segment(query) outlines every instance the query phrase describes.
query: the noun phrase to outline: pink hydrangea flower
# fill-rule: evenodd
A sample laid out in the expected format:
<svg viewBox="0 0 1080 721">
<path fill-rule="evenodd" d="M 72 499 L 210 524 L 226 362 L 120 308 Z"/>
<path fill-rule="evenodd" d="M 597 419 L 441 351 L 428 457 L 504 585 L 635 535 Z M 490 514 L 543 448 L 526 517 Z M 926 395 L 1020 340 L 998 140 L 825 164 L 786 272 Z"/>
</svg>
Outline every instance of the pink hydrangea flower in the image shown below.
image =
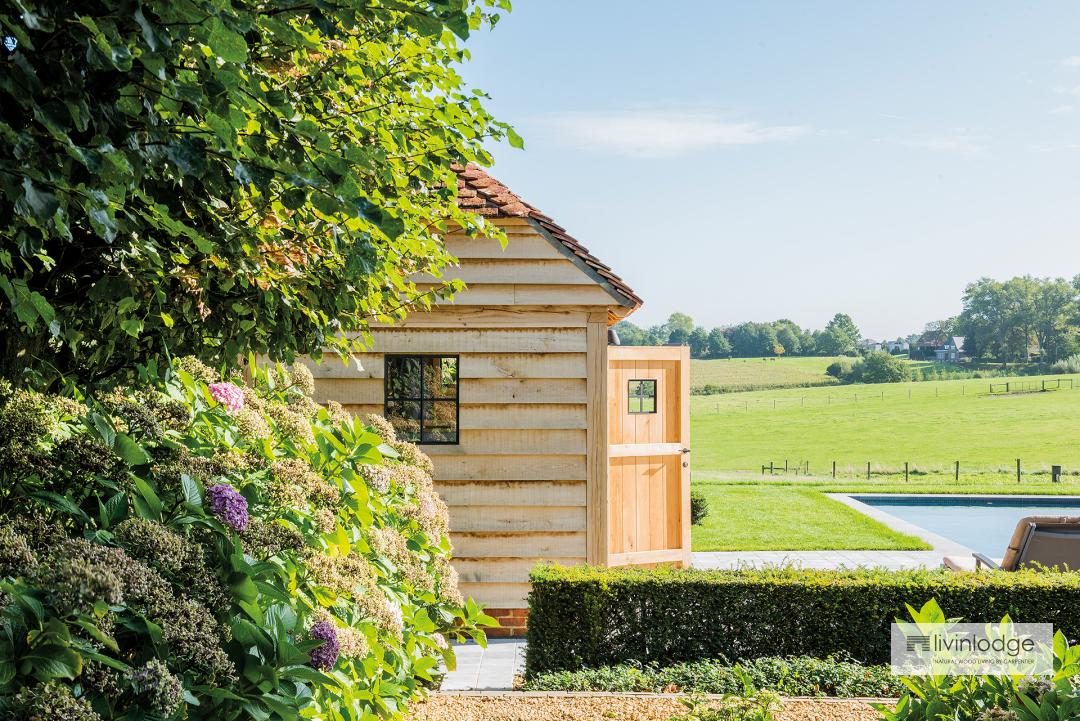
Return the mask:
<svg viewBox="0 0 1080 721">
<path fill-rule="evenodd" d="M 214 399 L 225 406 L 228 412 L 232 413 L 242 410 L 244 406 L 244 398 L 243 393 L 239 387 L 232 383 L 226 382 L 212 383 L 208 387 L 211 395 Z"/>
</svg>

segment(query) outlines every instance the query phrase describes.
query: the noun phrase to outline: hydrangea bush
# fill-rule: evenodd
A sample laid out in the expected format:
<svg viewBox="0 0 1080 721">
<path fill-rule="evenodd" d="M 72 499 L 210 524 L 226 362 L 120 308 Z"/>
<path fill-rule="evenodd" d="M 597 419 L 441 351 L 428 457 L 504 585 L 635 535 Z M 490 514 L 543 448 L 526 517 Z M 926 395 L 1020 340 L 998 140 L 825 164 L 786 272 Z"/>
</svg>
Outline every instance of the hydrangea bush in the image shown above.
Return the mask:
<svg viewBox="0 0 1080 721">
<path fill-rule="evenodd" d="M 114 719 L 328 719 L 344 721 L 396 716 L 431 683 L 440 658 L 453 668 L 449 639 L 484 638 L 480 627 L 494 623 L 474 602 L 462 600 L 450 561 L 446 508 L 432 488 L 430 461 L 413 445 L 398 441 L 386 420 L 352 418 L 337 404 L 321 407 L 312 400 L 313 381 L 306 367 L 257 369 L 248 383 L 220 376 L 197 361 L 183 358 L 162 372 L 144 367 L 141 385 L 80 402 L 0 385 L 0 719 L 96 721 Z"/>
</svg>

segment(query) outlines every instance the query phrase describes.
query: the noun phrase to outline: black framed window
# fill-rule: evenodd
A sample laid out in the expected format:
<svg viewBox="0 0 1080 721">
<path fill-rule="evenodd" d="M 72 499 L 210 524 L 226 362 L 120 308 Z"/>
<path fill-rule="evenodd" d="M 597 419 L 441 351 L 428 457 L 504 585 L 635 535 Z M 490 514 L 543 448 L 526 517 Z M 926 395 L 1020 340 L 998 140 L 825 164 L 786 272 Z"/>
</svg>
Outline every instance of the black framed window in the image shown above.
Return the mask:
<svg viewBox="0 0 1080 721">
<path fill-rule="evenodd" d="M 394 427 L 399 438 L 421 444 L 457 444 L 459 422 L 459 356 L 433 355 L 386 355 L 385 359 L 384 380 L 384 415 Z"/>
<path fill-rule="evenodd" d="M 630 380 L 628 384 L 628 412 L 632 414 L 656 413 L 657 407 L 657 393 L 656 380 L 650 379 L 641 379 L 637 380 Z"/>
</svg>

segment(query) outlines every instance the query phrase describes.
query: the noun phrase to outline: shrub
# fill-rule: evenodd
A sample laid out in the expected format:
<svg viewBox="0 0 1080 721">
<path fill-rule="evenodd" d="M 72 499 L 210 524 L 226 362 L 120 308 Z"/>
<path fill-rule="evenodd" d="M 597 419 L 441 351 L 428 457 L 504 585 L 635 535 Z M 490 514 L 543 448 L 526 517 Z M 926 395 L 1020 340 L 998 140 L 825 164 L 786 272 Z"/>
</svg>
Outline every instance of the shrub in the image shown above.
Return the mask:
<svg viewBox="0 0 1080 721">
<path fill-rule="evenodd" d="M 969 675 L 963 676 L 933 675 L 902 677 L 906 690 L 894 708 L 877 706 L 885 721 L 936 721 L 946 719 L 973 719 L 977 721 L 1055 721 L 1077 718 L 1080 711 L 1080 695 L 1077 681 L 1080 674 L 1080 646 L 1069 646 L 1066 636 L 1058 629 L 1053 640 L 1053 677 L 1027 677 L 1020 675 L 984 676 Z M 917 623 L 946 623 L 946 615 L 932 598 L 919 611 L 911 610 L 911 616 Z M 1011 620 L 1006 616 L 1003 623 Z"/>
<path fill-rule="evenodd" d="M 1059 360 L 1052 365 L 1052 372 L 1060 374 L 1080 374 L 1080 355 L 1074 355 L 1060 360 Z"/>
<path fill-rule="evenodd" d="M 857 364 L 861 367 L 859 375 L 861 382 L 870 383 L 890 383 L 904 381 L 907 377 L 906 368 L 904 361 L 891 354 L 879 351 L 874 351 L 869 354 Z"/>
<path fill-rule="evenodd" d="M 180 360 L 161 377 L 145 368 L 141 385 L 81 403 L 3 386 L 0 394 L 0 607 L 0 718 L 130 719 L 353 719 L 395 715 L 429 683 L 439 659 L 454 663 L 446 639 L 482 635 L 477 625 L 491 621 L 471 602 L 462 601 L 450 564 L 445 507 L 434 494 L 425 459 L 414 446 L 397 442 L 384 424 L 371 425 L 310 400 L 311 376 L 304 368 L 256 370 L 250 387 L 218 375 L 196 361 Z"/>
<path fill-rule="evenodd" d="M 839 360 L 831 363 L 827 366 L 826 371 L 827 375 L 837 379 L 845 379 L 850 373 L 853 365 L 851 361 L 847 360 Z"/>
<path fill-rule="evenodd" d="M 679 569 L 613 569 L 540 566 L 532 574 L 526 670 L 530 676 L 547 671 L 572 670 L 630 662 L 668 664 L 714 658 L 745 660 L 768 656 L 811 656 L 821 658 L 843 653 L 864 664 L 888 661 L 890 623 L 905 614 L 905 603 L 919 605 L 935 597 L 953 613 L 978 622 L 1009 615 L 1016 621 L 1052 623 L 1070 637 L 1080 634 L 1080 573 L 1026 571 L 1007 573 L 959 573 L 937 570 L 891 572 L 882 570 L 824 571 L 783 568 L 731 571 L 706 571 Z"/>
<path fill-rule="evenodd" d="M 690 502 L 691 500 L 691 525 L 700 525 L 709 513 L 709 507 L 707 497 L 699 491 L 691 491 Z"/>
<path fill-rule="evenodd" d="M 740 681 L 733 665 L 721 659 L 686 662 L 664 667 L 653 665 L 632 664 L 542 673 L 526 680 L 523 688 L 530 691 L 615 692 L 677 692 L 719 694 L 739 693 Z M 805 656 L 790 658 L 765 657 L 744 662 L 737 665 L 757 688 L 774 691 L 787 696 L 887 697 L 898 695 L 903 687 L 887 665 L 865 665 L 838 657 L 820 659 Z"/>
</svg>

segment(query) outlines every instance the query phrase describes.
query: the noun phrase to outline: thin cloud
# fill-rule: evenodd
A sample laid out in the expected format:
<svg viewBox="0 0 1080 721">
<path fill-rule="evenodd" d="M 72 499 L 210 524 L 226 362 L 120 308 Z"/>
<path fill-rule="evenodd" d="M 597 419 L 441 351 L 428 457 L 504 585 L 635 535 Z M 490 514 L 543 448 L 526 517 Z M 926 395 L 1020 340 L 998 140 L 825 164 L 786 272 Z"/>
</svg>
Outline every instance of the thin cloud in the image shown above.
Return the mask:
<svg viewBox="0 0 1080 721">
<path fill-rule="evenodd" d="M 1080 95 L 1080 85 L 1074 85 L 1072 86 L 1059 86 L 1054 88 L 1054 92 L 1061 95 Z"/>
<path fill-rule="evenodd" d="M 1066 67 L 1073 68 L 1080 68 L 1080 55 L 1074 55 L 1064 58 L 1062 61 L 1062 65 Z"/>
<path fill-rule="evenodd" d="M 945 136 L 912 138 L 885 138 L 880 141 L 912 148 L 940 152 L 967 154 L 978 154 L 986 149 L 985 140 L 983 136 L 964 134 L 954 134 Z"/>
<path fill-rule="evenodd" d="M 1060 105 L 1055 107 L 1050 110 L 1050 114 L 1070 114 L 1074 112 L 1074 106 L 1070 104 L 1066 104 L 1064 105 Z"/>
<path fill-rule="evenodd" d="M 674 156 L 722 146 L 740 146 L 790 141 L 809 134 L 809 129 L 804 126 L 770 126 L 751 121 L 736 121 L 718 114 L 709 112 L 662 111 L 632 111 L 608 112 L 567 112 L 547 116 L 546 121 L 549 126 L 566 135 L 574 142 L 585 147 L 603 149 L 630 156 Z"/>
<path fill-rule="evenodd" d="M 1080 143 L 1060 143 L 1056 144 L 1046 144 L 1033 146 L 1033 149 L 1038 152 L 1048 153 L 1053 152 L 1071 152 L 1080 150 Z"/>
</svg>

